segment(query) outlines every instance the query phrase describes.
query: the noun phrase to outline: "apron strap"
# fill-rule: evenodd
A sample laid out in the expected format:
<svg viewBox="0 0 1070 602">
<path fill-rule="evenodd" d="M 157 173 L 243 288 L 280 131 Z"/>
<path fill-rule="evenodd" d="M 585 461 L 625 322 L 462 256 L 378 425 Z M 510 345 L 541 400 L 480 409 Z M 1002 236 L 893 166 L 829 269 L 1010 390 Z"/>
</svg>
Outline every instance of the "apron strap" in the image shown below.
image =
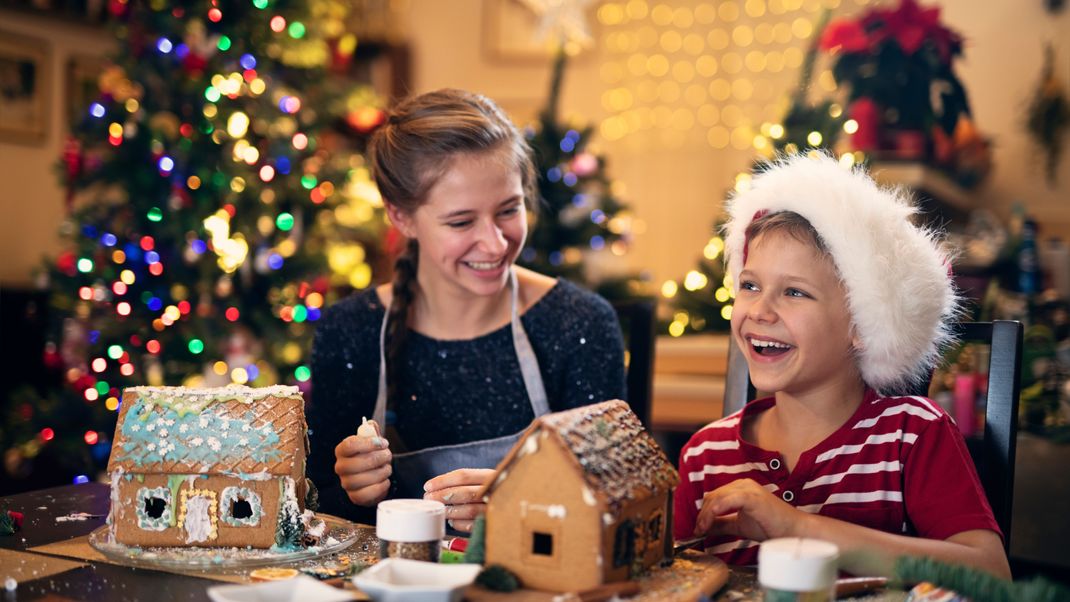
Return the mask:
<svg viewBox="0 0 1070 602">
<path fill-rule="evenodd" d="M 549 413 L 549 406 L 545 388 L 537 358 L 519 316 L 519 304 L 518 297 L 519 285 L 515 269 L 510 268 L 511 296 L 511 327 L 514 347 L 525 386 L 533 412 L 536 418 Z"/>
<path fill-rule="evenodd" d="M 377 424 L 381 432 L 384 432 L 385 426 L 385 415 L 387 403 L 387 370 L 385 354 L 385 341 L 390 312 L 390 304 L 385 304 L 384 311 L 384 317 L 382 321 L 379 338 L 379 347 L 380 353 L 378 387 L 377 391 L 376 404 L 373 413 L 373 419 Z"/>
</svg>

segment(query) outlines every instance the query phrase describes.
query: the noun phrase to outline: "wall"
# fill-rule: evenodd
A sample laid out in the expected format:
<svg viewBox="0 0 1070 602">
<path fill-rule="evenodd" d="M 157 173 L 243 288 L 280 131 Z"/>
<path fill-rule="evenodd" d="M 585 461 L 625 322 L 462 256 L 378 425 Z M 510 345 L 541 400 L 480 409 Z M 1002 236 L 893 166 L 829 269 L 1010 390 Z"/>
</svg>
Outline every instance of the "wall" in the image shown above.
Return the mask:
<svg viewBox="0 0 1070 602">
<path fill-rule="evenodd" d="M 1058 184 L 1050 188 L 1043 180 L 1033 147 L 1023 132 L 1024 110 L 1040 76 L 1042 39 L 1057 42 L 1058 71 L 1065 90 L 1070 90 L 1070 9 L 1056 15 L 1046 13 L 1040 0 L 1025 2 L 984 2 L 983 9 L 973 0 L 947 0 L 941 4 L 943 21 L 966 37 L 966 50 L 957 70 L 970 95 L 975 117 L 982 132 L 994 139 L 994 170 L 988 180 L 974 192 L 976 206 L 991 208 L 1005 219 L 1013 202 L 1020 199 L 1041 224 L 1042 234 L 1070 238 L 1070 135 L 1058 171 Z M 726 124 L 723 101 L 720 122 L 703 121 L 700 111 L 692 111 L 694 125 L 682 135 L 669 127 L 642 127 L 611 142 L 598 142 L 611 158 L 610 175 L 624 185 L 624 198 L 630 201 L 645 226 L 629 253 L 629 262 L 650 272 L 655 282 L 679 277 L 692 268 L 711 232 L 725 192 L 733 186 L 735 174 L 749 166 L 753 153 L 749 148 L 706 141 L 708 131 Z M 472 0 L 444 3 L 433 0 L 413 0 L 410 27 L 416 92 L 451 86 L 476 89 L 502 101 L 507 109 L 546 95 L 550 60 L 543 65 L 500 59 L 483 50 L 480 36 L 486 15 L 483 2 Z M 604 65 L 622 61 L 621 42 L 611 35 L 634 32 L 649 24 L 650 18 L 609 26 L 590 20 L 597 44 L 572 63 L 566 77 L 562 106 L 564 114 L 598 124 L 618 113 L 601 100 L 606 90 L 636 85 L 634 75 L 607 75 Z M 822 6 L 835 6 L 834 15 L 856 14 L 863 0 L 769 0 L 757 4 L 769 7 L 760 17 L 748 16 L 741 0 L 735 24 L 790 23 L 801 16 L 814 22 Z M 760 98 L 760 83 L 745 103 L 729 97 L 752 123 L 777 120 L 784 94 L 793 89 L 799 69 L 790 63 L 781 71 L 770 75 L 768 68 L 753 79 L 776 86 L 772 97 Z M 657 29 L 703 34 L 723 24 L 721 9 L 732 1 L 677 0 L 664 5 L 698 14 L 702 5 L 715 6 L 719 13 L 707 25 L 696 19 Z M 804 49 L 809 39 L 797 35 L 779 47 L 790 62 L 789 48 Z M 682 99 L 669 104 L 660 99 L 655 104 L 687 108 Z M 612 3 L 625 9 L 634 2 L 622 0 Z M 733 47 L 712 53 L 721 60 Z M 651 13 L 662 2 L 645 2 Z M 724 61 L 720 72 L 705 81 L 724 77 Z M 686 52 L 669 53 L 670 62 Z"/>
<path fill-rule="evenodd" d="M 967 37 L 967 52 L 958 70 L 970 94 L 978 124 L 995 142 L 995 172 L 977 192 L 979 205 L 991 207 L 1005 217 L 1013 200 L 1021 199 L 1041 223 L 1043 233 L 1070 237 L 1070 148 L 1060 162 L 1058 186 L 1050 189 L 1041 177 L 1030 144 L 1022 132 L 1023 113 L 1040 73 L 1041 39 L 1058 40 L 1059 73 L 1065 89 L 1070 87 L 1070 9 L 1054 16 L 1044 11 L 1042 0 L 1009 3 L 988 1 L 982 11 L 972 0 L 943 1 L 943 19 Z M 724 118 L 714 125 L 695 110 L 691 128 L 660 127 L 655 114 L 638 131 L 596 144 L 610 156 L 610 175 L 618 181 L 641 222 L 628 261 L 650 272 L 655 282 L 682 276 L 693 265 L 708 238 L 725 192 L 733 185 L 735 174 L 749 166 L 752 151 L 728 144 L 715 148 L 710 130 L 727 124 Z M 0 269 L 0 284 L 28 284 L 33 266 L 58 248 L 55 234 L 63 216 L 63 193 L 53 167 L 61 152 L 63 137 L 63 67 L 71 53 L 104 53 L 111 42 L 105 30 L 78 26 L 0 9 L 0 28 L 45 38 L 52 48 L 52 124 L 43 146 L 17 146 L 0 142 Z M 483 91 L 517 114 L 533 115 L 548 91 L 549 61 L 501 58 L 484 49 L 483 28 L 487 4 L 504 0 L 411 0 L 408 21 L 412 51 L 415 92 L 449 86 Z M 606 91 L 630 83 L 606 74 L 606 64 L 625 61 L 618 42 L 610 45 L 610 34 L 631 33 L 637 25 L 600 25 L 590 18 L 597 44 L 569 65 L 561 105 L 562 115 L 602 127 L 606 118 L 621 114 L 602 101 Z M 749 0 L 770 7 L 762 17 L 748 17 L 743 10 L 738 22 L 773 24 L 803 15 L 813 19 L 822 5 L 837 5 L 836 14 L 858 11 L 857 2 L 833 0 Z M 757 122 L 777 119 L 777 99 L 793 86 L 797 70 L 788 65 L 776 74 L 761 76 L 773 91 L 756 88 L 750 101 L 739 104 L 745 119 Z M 704 5 L 720 8 L 733 0 L 677 0 L 665 6 L 694 11 Z M 708 25 L 696 21 L 679 30 L 703 35 L 721 21 Z M 804 48 L 807 39 L 795 36 L 781 48 Z M 719 58 L 734 48 L 720 50 Z M 659 3 L 646 4 L 652 11 Z M 675 106 L 687 108 L 679 99 Z"/>
<path fill-rule="evenodd" d="M 1007 211 L 1011 202 L 1021 200 L 1041 224 L 1041 235 L 1051 234 L 1070 239 L 1070 131 L 1065 138 L 1064 152 L 1058 167 L 1058 184 L 1051 188 L 1044 179 L 1040 160 L 1031 142 L 1023 132 L 1026 108 L 1038 84 L 1043 57 L 1043 43 L 1050 41 L 1055 45 L 1057 62 L 1056 72 L 1065 94 L 1070 95 L 1070 9 L 1053 16 L 1044 10 L 1042 1 L 1013 2 L 984 1 L 984 10 L 978 10 L 978 3 L 967 0 L 953 0 L 944 3 L 943 18 L 962 32 L 966 38 L 965 59 L 959 67 L 959 73 L 967 87 L 977 122 L 995 141 L 995 173 L 982 191 L 984 201 Z"/>
<path fill-rule="evenodd" d="M 50 115 L 45 142 L 31 145 L 17 145 L 0 141 L 0 265 L 0 286 L 24 286 L 31 282 L 33 270 L 40 265 L 45 255 L 55 255 L 59 248 L 57 232 L 64 217 L 64 192 L 58 180 L 55 166 L 61 155 L 63 142 L 67 134 L 66 111 L 67 87 L 66 76 L 68 60 L 74 55 L 104 56 L 113 44 L 105 28 L 97 28 L 0 9 L 0 29 L 43 40 L 48 46 L 50 59 L 48 80 Z"/>
</svg>

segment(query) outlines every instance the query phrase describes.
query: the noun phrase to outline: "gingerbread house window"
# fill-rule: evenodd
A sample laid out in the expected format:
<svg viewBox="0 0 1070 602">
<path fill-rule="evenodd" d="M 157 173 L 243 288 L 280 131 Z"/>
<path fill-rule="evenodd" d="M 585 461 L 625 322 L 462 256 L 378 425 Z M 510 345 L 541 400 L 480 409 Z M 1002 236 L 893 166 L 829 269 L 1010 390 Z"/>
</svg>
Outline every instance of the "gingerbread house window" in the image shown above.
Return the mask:
<svg viewBox="0 0 1070 602">
<path fill-rule="evenodd" d="M 538 532 L 534 532 L 532 540 L 532 554 L 544 556 L 553 556 L 553 535 L 549 533 Z"/>
<path fill-rule="evenodd" d="M 249 488 L 233 486 L 224 488 L 222 495 L 222 501 L 220 505 L 220 517 L 225 524 L 232 526 L 258 526 L 262 515 L 262 506 L 260 496 Z"/>
<path fill-rule="evenodd" d="M 170 488 L 164 487 L 158 487 L 154 488 L 142 487 L 137 491 L 137 510 L 138 526 L 142 529 L 154 531 L 162 531 L 170 527 L 172 523 L 173 508 Z"/>
<path fill-rule="evenodd" d="M 621 522 L 616 531 L 614 540 L 613 567 L 630 566 L 635 558 L 635 550 L 636 536 L 634 525 L 631 520 L 625 520 Z"/>
<path fill-rule="evenodd" d="M 648 522 L 648 532 L 651 538 L 657 538 L 661 535 L 662 527 L 662 516 L 661 512 L 657 512 Z"/>
</svg>

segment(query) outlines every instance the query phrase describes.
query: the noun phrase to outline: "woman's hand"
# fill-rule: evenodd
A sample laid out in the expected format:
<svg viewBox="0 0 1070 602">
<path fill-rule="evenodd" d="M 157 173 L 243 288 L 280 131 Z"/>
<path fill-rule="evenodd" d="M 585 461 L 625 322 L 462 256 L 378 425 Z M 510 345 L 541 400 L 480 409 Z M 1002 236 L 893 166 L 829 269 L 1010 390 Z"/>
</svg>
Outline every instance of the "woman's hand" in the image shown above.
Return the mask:
<svg viewBox="0 0 1070 602">
<path fill-rule="evenodd" d="M 480 491 L 488 483 L 495 473 L 493 469 L 458 469 L 430 479 L 424 486 L 425 492 L 424 499 L 437 500 L 446 504 L 446 517 L 453 528 L 459 531 L 470 532 L 474 523 L 475 518 L 485 512 L 485 504 L 479 496 Z"/>
<path fill-rule="evenodd" d="M 728 535 L 758 541 L 779 537 L 793 536 L 799 526 L 809 515 L 785 502 L 750 479 L 741 479 L 707 493 L 703 496 L 703 503 L 696 520 L 695 535 Z"/>
<path fill-rule="evenodd" d="M 392 454 L 388 448 L 388 441 L 382 437 L 354 436 L 346 437 L 335 449 L 336 462 L 334 469 L 340 480 L 342 486 L 352 503 L 363 506 L 373 506 L 386 497 L 390 487 L 389 477 L 392 473 Z"/>
</svg>

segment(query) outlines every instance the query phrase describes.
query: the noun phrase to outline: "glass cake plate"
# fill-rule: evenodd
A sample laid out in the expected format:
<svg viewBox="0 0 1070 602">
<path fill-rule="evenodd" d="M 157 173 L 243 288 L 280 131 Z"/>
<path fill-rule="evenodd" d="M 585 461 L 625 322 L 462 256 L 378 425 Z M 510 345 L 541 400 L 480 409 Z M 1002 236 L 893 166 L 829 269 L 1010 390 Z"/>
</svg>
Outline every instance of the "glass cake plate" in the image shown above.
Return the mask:
<svg viewBox="0 0 1070 602">
<path fill-rule="evenodd" d="M 320 545 L 291 551 L 252 548 L 158 547 L 129 546 L 111 540 L 107 525 L 94 530 L 88 537 L 90 546 L 112 561 L 124 565 L 142 568 L 156 568 L 190 570 L 228 571 L 267 566 L 291 565 L 298 563 L 313 565 L 330 560 L 332 556 L 348 550 L 346 562 L 373 563 L 378 557 L 378 540 L 375 535 L 374 527 L 362 526 L 340 518 L 324 514 L 317 514 L 316 518 L 323 520 L 328 527 Z"/>
</svg>

